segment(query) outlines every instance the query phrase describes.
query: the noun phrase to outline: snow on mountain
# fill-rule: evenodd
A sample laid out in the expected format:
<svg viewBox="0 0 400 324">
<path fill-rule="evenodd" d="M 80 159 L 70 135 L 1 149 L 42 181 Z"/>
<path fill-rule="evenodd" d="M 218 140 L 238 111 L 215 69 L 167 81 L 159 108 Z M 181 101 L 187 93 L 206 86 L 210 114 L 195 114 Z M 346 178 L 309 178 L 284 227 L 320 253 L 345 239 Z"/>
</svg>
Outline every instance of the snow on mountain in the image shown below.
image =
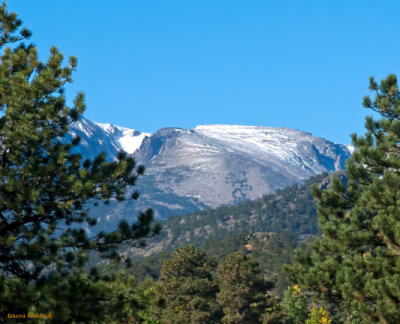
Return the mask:
<svg viewBox="0 0 400 324">
<path fill-rule="evenodd" d="M 69 133 L 65 139 L 70 140 L 73 136 L 77 136 L 81 137 L 81 143 L 75 150 L 87 158 L 92 159 L 102 152 L 106 153 L 107 159 L 110 160 L 116 159 L 118 153 L 121 149 L 129 154 L 131 154 L 139 148 L 142 142 L 147 137 L 152 135 L 148 133 L 142 133 L 136 130 L 112 125 L 113 124 L 103 124 L 92 122 L 85 118 L 81 117 L 80 120 L 71 125 Z"/>
<path fill-rule="evenodd" d="M 300 183 L 311 176 L 324 172 L 331 172 L 344 169 L 346 160 L 350 155 L 349 149 L 344 145 L 332 143 L 324 139 L 315 137 L 308 133 L 286 128 L 227 125 L 205 125 L 197 127 L 193 130 L 185 130 L 174 128 L 163 128 L 144 140 L 139 150 L 134 153 L 135 158 L 146 165 L 147 175 L 155 178 L 153 186 L 162 191 L 174 193 L 178 195 L 195 198 L 207 205 L 213 207 L 240 202 L 247 199 L 255 199 L 289 185 L 296 183 Z"/>
<path fill-rule="evenodd" d="M 129 154 L 134 153 L 140 146 L 144 138 L 151 136 L 151 133 L 142 133 L 136 130 L 113 125 L 106 123 L 108 124 L 94 123 L 103 129 L 120 147 L 120 148 Z"/>
<path fill-rule="evenodd" d="M 255 199 L 295 183 L 300 183 L 311 176 L 324 172 L 332 172 L 344 169 L 346 160 L 351 154 L 351 147 L 334 143 L 301 131 L 285 128 L 230 125 L 201 125 L 193 129 L 163 128 L 153 134 L 143 133 L 136 130 L 107 124 L 95 123 L 83 118 L 71 126 L 67 140 L 79 134 L 82 143 L 74 149 L 91 160 L 102 152 L 106 153 L 108 161 L 115 159 L 119 150 L 124 150 L 138 161 L 146 166 L 146 174 L 138 178 L 137 187 L 141 195 L 138 201 L 130 201 L 120 204 L 112 202 L 111 205 L 93 210 L 94 215 L 103 214 L 101 223 L 104 229 L 121 219 L 136 217 L 138 211 L 150 207 L 154 209 L 157 216 L 163 218 L 175 213 L 181 214 L 207 208 L 239 203 L 248 199 Z"/>
<path fill-rule="evenodd" d="M 86 158 L 92 159 L 99 155 L 100 153 L 104 152 L 106 155 L 108 160 L 112 160 L 116 158 L 118 152 L 121 148 L 119 144 L 117 143 L 100 127 L 86 118 L 81 117 L 80 120 L 70 125 L 70 130 L 66 137 L 66 141 L 70 141 L 72 137 L 79 136 L 81 139 L 79 146 L 75 147 L 73 150 L 81 154 Z"/>
<path fill-rule="evenodd" d="M 345 168 L 342 160 L 331 161 L 336 165 L 330 166 L 319 163 L 318 158 L 315 153 L 334 158 L 338 152 L 328 152 L 333 148 L 340 148 L 347 153 L 345 148 L 339 144 L 335 144 L 313 136 L 309 133 L 287 128 L 232 125 L 203 125 L 195 127 L 194 131 L 216 140 L 251 157 L 253 159 L 261 163 L 273 161 L 282 167 L 287 166 L 286 172 L 291 173 L 296 177 L 304 178 L 305 173 L 313 175 L 326 171 L 334 171 Z M 309 151 L 311 143 L 316 152 Z"/>
<path fill-rule="evenodd" d="M 301 136 L 311 139 L 312 135 L 304 132 L 300 132 L 292 129 L 284 128 L 279 128 L 235 125 L 202 125 L 194 127 L 194 131 L 209 137 L 214 138 L 227 145 L 242 151 L 259 157 L 272 155 L 283 160 L 290 160 L 292 155 L 295 154 L 297 144 L 296 140 Z"/>
<path fill-rule="evenodd" d="M 347 145 L 346 146 L 351 154 L 353 154 L 353 153 L 355 149 L 356 148 L 352 145 L 349 144 Z"/>
</svg>

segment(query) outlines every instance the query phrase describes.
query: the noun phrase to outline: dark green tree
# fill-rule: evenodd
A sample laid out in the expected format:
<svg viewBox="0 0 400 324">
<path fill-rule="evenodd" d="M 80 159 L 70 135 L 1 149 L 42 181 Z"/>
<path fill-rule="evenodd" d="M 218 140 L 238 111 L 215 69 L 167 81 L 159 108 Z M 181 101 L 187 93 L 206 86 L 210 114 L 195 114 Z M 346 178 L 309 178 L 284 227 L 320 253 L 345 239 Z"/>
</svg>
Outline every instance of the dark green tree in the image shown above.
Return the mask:
<svg viewBox="0 0 400 324">
<path fill-rule="evenodd" d="M 212 272 L 216 266 L 214 261 L 208 258 L 204 252 L 192 246 L 188 246 L 175 251 L 171 259 L 165 261 L 161 270 L 160 276 L 155 288 L 156 295 L 158 299 L 158 307 L 155 314 L 162 324 L 194 324 L 219 323 L 220 312 L 215 300 L 216 297 L 217 287 L 212 277 Z"/>
<path fill-rule="evenodd" d="M 137 194 L 128 197 L 126 187 L 135 185 L 136 179 L 145 169 L 137 165 L 132 158 L 121 152 L 115 162 L 106 162 L 104 153 L 93 160 L 83 160 L 81 155 L 72 153 L 74 147 L 79 144 L 79 138 L 74 138 L 70 144 L 62 141 L 68 131 L 70 124 L 78 120 L 85 108 L 83 93 L 78 93 L 71 108 L 66 105 L 64 87 L 72 81 L 71 77 L 76 68 L 77 58 L 71 57 L 67 66 L 63 66 L 63 56 L 54 46 L 46 63 L 39 61 L 36 47 L 26 42 L 30 35 L 29 31 L 21 27 L 21 22 L 15 13 L 9 13 L 5 3 L 0 8 L 0 295 L 0 315 L 9 312 L 26 313 L 29 307 L 38 307 L 41 300 L 36 298 L 42 286 L 51 291 L 49 286 L 52 281 L 62 286 L 62 282 L 51 279 L 57 275 L 66 278 L 72 278 L 80 272 L 86 261 L 87 251 L 96 251 L 106 257 L 118 258 L 117 250 L 122 242 L 137 245 L 140 239 L 156 234 L 160 228 L 153 223 L 153 214 L 151 210 L 141 213 L 134 224 L 121 222 L 118 229 L 110 233 L 100 233 L 90 239 L 79 225 L 86 224 L 92 226 L 96 224 L 96 220 L 88 216 L 88 209 L 97 201 L 109 202 L 112 198 L 120 201 L 137 198 Z M 18 303 L 18 298 L 24 299 L 23 303 Z M 95 277 L 87 276 L 86 281 Z"/>
<path fill-rule="evenodd" d="M 135 295 L 134 286 L 135 282 L 133 277 L 125 274 L 122 270 L 116 273 L 109 275 L 102 274 L 95 270 L 88 272 L 71 271 L 63 274 L 55 272 L 36 286 L 36 300 L 29 296 L 31 304 L 29 311 L 36 314 L 52 312 L 52 318 L 55 323 L 69 323 L 73 322 L 84 323 L 119 323 L 139 317 L 139 311 L 142 306 L 138 303 Z"/>
<path fill-rule="evenodd" d="M 365 126 L 367 131 L 364 137 L 354 134 L 352 137 L 355 150 L 347 165 L 348 184 L 344 185 L 338 180 L 334 181 L 332 187 L 327 190 L 314 189 L 314 195 L 318 202 L 318 216 L 323 235 L 312 243 L 312 251 L 308 253 L 297 253 L 296 263 L 288 269 L 290 279 L 313 293 L 315 299 L 326 303 L 335 322 L 368 323 L 400 323 L 400 101 L 400 95 L 396 75 L 390 75 L 378 84 L 372 77 L 370 81 L 370 88 L 375 94 L 374 101 L 366 95 L 363 102 L 365 107 L 376 112 L 379 120 L 367 116 Z"/>
<path fill-rule="evenodd" d="M 261 270 L 258 262 L 237 251 L 236 253 L 228 255 L 224 263 L 219 265 L 217 276 L 219 291 L 217 295 L 217 302 L 222 307 L 224 314 L 222 319 L 222 323 L 235 323 L 239 324 L 252 323 L 261 323 L 263 314 L 267 306 L 267 297 L 266 292 L 270 289 L 272 285 L 264 280 L 261 274 Z"/>
</svg>

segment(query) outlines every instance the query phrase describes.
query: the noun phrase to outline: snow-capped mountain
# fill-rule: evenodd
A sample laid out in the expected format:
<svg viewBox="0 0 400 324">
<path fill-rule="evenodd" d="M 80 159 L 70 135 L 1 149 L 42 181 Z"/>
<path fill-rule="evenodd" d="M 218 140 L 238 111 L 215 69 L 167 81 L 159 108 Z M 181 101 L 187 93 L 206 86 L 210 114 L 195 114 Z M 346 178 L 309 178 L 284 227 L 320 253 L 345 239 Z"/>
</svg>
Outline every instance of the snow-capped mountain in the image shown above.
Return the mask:
<svg viewBox="0 0 400 324">
<path fill-rule="evenodd" d="M 151 133 L 142 133 L 136 130 L 112 125 L 113 124 L 104 124 L 96 123 L 96 125 L 102 128 L 119 147 L 121 149 L 130 154 L 134 153 L 140 146 L 144 138 L 151 136 Z"/>
<path fill-rule="evenodd" d="M 119 151 L 123 150 L 130 154 L 140 147 L 142 140 L 152 134 L 145 133 L 132 129 L 125 128 L 108 124 L 103 124 L 92 122 L 85 118 L 81 117 L 79 121 L 72 124 L 66 139 L 69 140 L 74 136 L 79 136 L 81 139 L 80 145 L 75 150 L 87 158 L 92 159 L 101 153 L 104 152 L 109 160 L 112 160 L 116 158 Z"/>
<path fill-rule="evenodd" d="M 153 185 L 162 191 L 171 192 L 183 197 L 191 197 L 211 207 L 233 204 L 249 199 L 255 199 L 292 184 L 299 183 L 312 176 L 325 172 L 332 172 L 344 169 L 346 160 L 350 155 L 350 151 L 345 145 L 335 144 L 324 139 L 315 137 L 308 133 L 285 128 L 225 125 L 208 125 L 196 127 L 192 130 L 169 128 L 162 129 L 144 140 L 140 148 L 134 153 L 134 157 L 140 162 L 145 164 L 147 168 L 147 175 L 153 177 Z"/>
<path fill-rule="evenodd" d="M 300 183 L 311 176 L 327 171 L 332 172 L 344 169 L 346 160 L 351 154 L 350 147 L 313 136 L 306 132 L 285 128 L 227 125 L 208 125 L 198 126 L 192 130 L 176 128 L 163 128 L 152 134 L 137 131 L 108 124 L 97 124 L 83 118 L 71 127 L 69 136 L 79 135 L 82 139 L 77 150 L 86 157 L 92 158 L 102 152 L 106 152 L 108 160 L 113 160 L 121 149 L 133 155 L 138 162 L 146 165 L 146 173 L 138 179 L 137 185 L 141 195 L 138 201 L 121 204 L 112 204 L 95 213 L 105 213 L 103 225 L 124 218 L 136 217 L 138 211 L 150 206 L 155 210 L 158 217 L 164 218 L 174 213 L 181 214 L 207 208 L 235 204 L 248 199 L 255 199 L 295 183 Z"/>
</svg>

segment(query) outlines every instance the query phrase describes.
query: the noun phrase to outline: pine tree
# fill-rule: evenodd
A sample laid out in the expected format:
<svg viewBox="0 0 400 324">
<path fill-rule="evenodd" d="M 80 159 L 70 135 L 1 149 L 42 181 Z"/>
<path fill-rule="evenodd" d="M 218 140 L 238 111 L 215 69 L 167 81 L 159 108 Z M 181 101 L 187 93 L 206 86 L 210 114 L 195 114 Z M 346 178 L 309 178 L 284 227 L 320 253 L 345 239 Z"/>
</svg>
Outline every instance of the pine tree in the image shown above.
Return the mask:
<svg viewBox="0 0 400 324">
<path fill-rule="evenodd" d="M 261 317 L 267 305 L 267 299 L 266 292 L 272 286 L 261 277 L 261 270 L 258 262 L 239 252 L 228 255 L 223 264 L 219 265 L 217 277 L 218 286 L 220 290 L 217 295 L 217 302 L 223 309 L 224 315 L 222 319 L 222 323 L 235 323 L 239 324 L 252 323 L 262 323 Z"/>
<path fill-rule="evenodd" d="M 123 270 L 110 275 L 102 274 L 94 269 L 90 272 L 72 271 L 64 274 L 55 272 L 36 286 L 36 298 L 32 299 L 29 295 L 30 302 L 29 311 L 36 314 L 52 312 L 52 319 L 57 323 L 63 323 L 67 324 L 72 322 L 85 323 L 119 323 L 133 318 L 138 317 L 139 307 L 136 298 L 134 289 L 135 281 L 133 277 L 125 274 Z"/>
<path fill-rule="evenodd" d="M 295 285 L 292 287 L 288 287 L 284 294 L 284 304 L 286 312 L 286 316 L 290 323 L 297 324 L 301 324 L 305 323 L 307 316 L 307 298 L 303 295 L 299 286 Z"/>
<path fill-rule="evenodd" d="M 290 279 L 313 293 L 316 299 L 326 302 L 335 322 L 380 323 L 400 323 L 400 145 L 400 93 L 395 75 L 390 75 L 379 84 L 371 77 L 370 88 L 375 94 L 374 101 L 367 95 L 363 101 L 364 106 L 375 111 L 380 118 L 376 120 L 367 116 L 365 126 L 367 131 L 364 137 L 354 134 L 352 137 L 355 150 L 347 165 L 348 184 L 344 185 L 337 178 L 329 190 L 314 189 L 314 195 L 318 202 L 318 216 L 323 235 L 312 243 L 312 253 L 297 253 L 295 264 L 289 268 Z"/>
<path fill-rule="evenodd" d="M 148 277 L 139 284 L 135 290 L 135 300 L 138 305 L 137 320 L 133 323 L 152 324 L 161 324 L 152 314 L 154 313 L 154 309 L 156 306 L 157 301 L 154 288 L 154 281 Z"/>
<path fill-rule="evenodd" d="M 205 253 L 192 246 L 188 246 L 175 251 L 171 259 L 165 261 L 161 270 L 160 276 L 155 289 L 156 295 L 158 299 L 158 308 L 155 313 L 160 322 L 166 324 L 195 324 L 218 323 L 219 313 L 219 309 L 215 301 L 217 289 L 211 273 L 215 267 L 215 262 L 207 257 Z"/>
<path fill-rule="evenodd" d="M 9 13 L 5 3 L 0 8 L 0 162 L 0 313 L 13 312 L 26 313 L 29 307 L 40 307 L 38 296 L 43 286 L 51 292 L 50 282 L 62 286 L 62 282 L 52 279 L 53 277 L 72 278 L 83 269 L 88 251 L 98 251 L 102 256 L 118 258 L 117 249 L 122 242 L 137 245 L 140 239 L 157 233 L 159 229 L 153 222 L 153 214 L 151 210 L 141 213 L 134 224 L 121 222 L 118 229 L 110 233 L 101 233 L 90 239 L 79 225 L 84 224 L 95 225 L 96 220 L 88 216 L 88 208 L 97 201 L 109 202 L 112 198 L 120 201 L 137 198 L 137 193 L 128 198 L 126 188 L 134 185 L 138 176 L 144 172 L 144 168 L 137 165 L 132 158 L 121 152 L 115 162 L 106 162 L 104 153 L 93 160 L 83 160 L 81 155 L 72 153 L 72 149 L 79 144 L 79 138 L 74 138 L 71 143 L 62 143 L 71 123 L 79 119 L 85 108 L 83 93 L 78 93 L 71 108 L 67 106 L 63 88 L 72 81 L 72 75 L 77 65 L 77 58 L 71 57 L 67 66 L 63 66 L 63 56 L 55 47 L 51 48 L 49 59 L 44 63 L 39 61 L 36 46 L 26 43 L 31 34 L 22 24 L 15 13 Z M 93 277 L 87 276 L 87 280 L 94 284 Z"/>
</svg>

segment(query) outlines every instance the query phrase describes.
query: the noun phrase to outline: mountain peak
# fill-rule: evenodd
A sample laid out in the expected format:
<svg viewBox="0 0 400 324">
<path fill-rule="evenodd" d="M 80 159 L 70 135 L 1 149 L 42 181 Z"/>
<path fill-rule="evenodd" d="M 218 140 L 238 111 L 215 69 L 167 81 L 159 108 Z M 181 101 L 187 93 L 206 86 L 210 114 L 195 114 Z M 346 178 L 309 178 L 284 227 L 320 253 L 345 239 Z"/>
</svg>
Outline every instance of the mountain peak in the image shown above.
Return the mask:
<svg viewBox="0 0 400 324">
<path fill-rule="evenodd" d="M 118 126 L 108 123 L 104 124 L 98 123 L 94 123 L 101 128 L 112 137 L 115 142 L 119 145 L 121 149 L 130 154 L 134 153 L 140 146 L 145 138 L 151 136 L 151 133 L 143 133 L 137 130 Z"/>
</svg>

